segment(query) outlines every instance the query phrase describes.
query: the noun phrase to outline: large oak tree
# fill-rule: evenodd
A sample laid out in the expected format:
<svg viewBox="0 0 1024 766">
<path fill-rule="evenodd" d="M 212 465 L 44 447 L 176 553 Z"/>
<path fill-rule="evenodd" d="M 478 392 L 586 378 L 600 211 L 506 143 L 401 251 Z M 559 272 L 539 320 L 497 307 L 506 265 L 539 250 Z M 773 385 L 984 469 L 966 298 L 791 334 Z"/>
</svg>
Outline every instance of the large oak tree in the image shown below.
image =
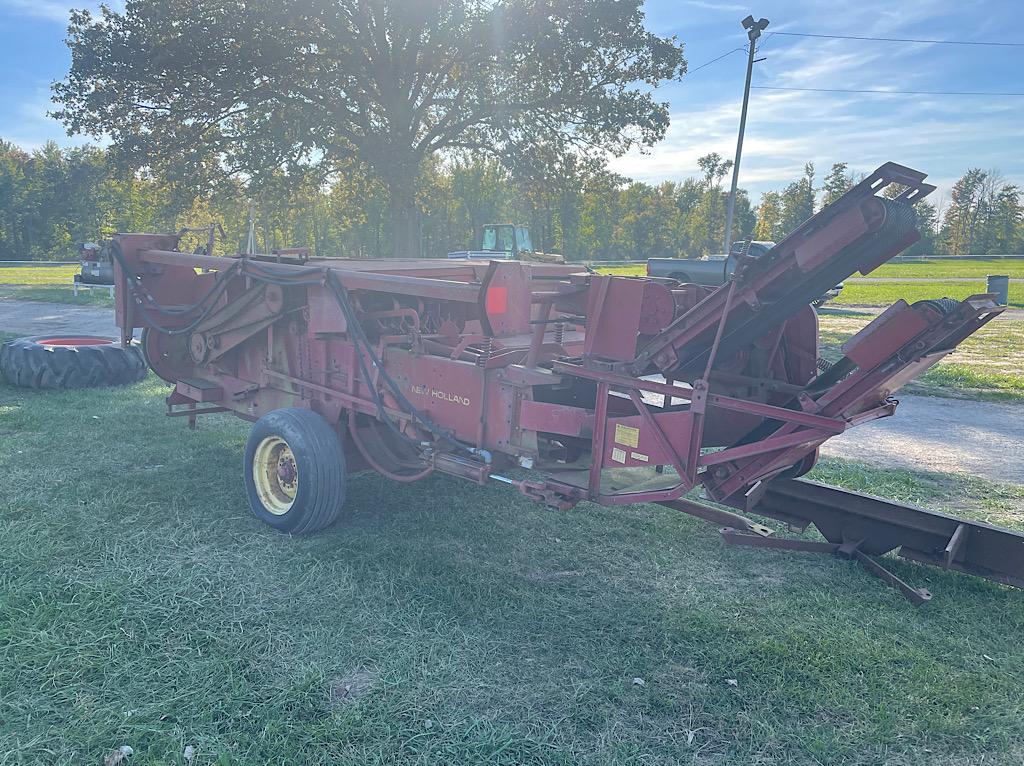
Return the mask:
<svg viewBox="0 0 1024 766">
<path fill-rule="evenodd" d="M 668 125 L 667 107 L 653 96 L 654 86 L 685 73 L 682 46 L 645 30 L 642 0 L 127 0 L 124 11 L 74 12 L 68 34 L 73 64 L 66 80 L 54 85 L 58 116 L 72 133 L 106 134 L 129 163 L 199 185 L 232 175 L 260 180 L 311 172 L 327 174 L 346 163 L 362 163 L 380 178 L 390 194 L 396 255 L 414 254 L 416 182 L 425 159 L 434 153 L 467 150 L 492 155 L 511 165 L 532 154 L 571 154 L 598 159 L 659 141 Z"/>
</svg>

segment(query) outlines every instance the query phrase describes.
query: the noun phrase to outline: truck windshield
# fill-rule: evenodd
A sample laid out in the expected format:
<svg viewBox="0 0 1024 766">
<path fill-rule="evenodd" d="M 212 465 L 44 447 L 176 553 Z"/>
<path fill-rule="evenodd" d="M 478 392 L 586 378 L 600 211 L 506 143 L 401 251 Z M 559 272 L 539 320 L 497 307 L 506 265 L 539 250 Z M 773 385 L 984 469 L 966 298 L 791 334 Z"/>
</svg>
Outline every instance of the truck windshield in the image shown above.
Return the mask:
<svg viewBox="0 0 1024 766">
<path fill-rule="evenodd" d="M 496 250 L 496 242 L 497 232 L 495 227 L 485 227 L 483 231 L 482 244 L 482 249 L 490 251 Z"/>
</svg>

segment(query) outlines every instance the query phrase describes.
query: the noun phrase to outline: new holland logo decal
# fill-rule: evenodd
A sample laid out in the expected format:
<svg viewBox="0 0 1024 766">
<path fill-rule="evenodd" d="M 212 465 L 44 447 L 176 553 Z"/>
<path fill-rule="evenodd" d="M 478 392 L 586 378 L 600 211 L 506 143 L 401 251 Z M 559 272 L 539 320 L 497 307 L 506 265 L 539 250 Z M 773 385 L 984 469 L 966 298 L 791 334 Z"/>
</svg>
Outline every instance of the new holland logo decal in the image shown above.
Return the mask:
<svg viewBox="0 0 1024 766">
<path fill-rule="evenodd" d="M 418 384 L 412 384 L 409 389 L 415 394 L 430 397 L 443 401 L 468 407 L 472 404 L 470 398 L 457 394 Z"/>
</svg>

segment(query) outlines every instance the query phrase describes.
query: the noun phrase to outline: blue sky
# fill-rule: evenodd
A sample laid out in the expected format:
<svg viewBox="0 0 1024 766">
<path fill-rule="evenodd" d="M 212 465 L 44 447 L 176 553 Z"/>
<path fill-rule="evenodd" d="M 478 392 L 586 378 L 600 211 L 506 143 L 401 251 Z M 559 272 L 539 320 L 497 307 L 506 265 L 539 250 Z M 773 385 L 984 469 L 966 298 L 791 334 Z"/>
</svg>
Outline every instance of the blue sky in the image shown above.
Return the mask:
<svg viewBox="0 0 1024 766">
<path fill-rule="evenodd" d="M 1024 92 L 1024 49 L 798 38 L 773 34 L 779 32 L 1021 42 L 1020 2 L 930 2 L 926 0 L 862 0 L 856 3 L 761 2 L 756 6 L 706 0 L 647 0 L 648 27 L 661 34 L 675 34 L 685 43 L 690 70 L 746 42 L 739 20 L 749 12 L 772 21 L 760 44 L 765 61 L 755 64 L 754 85 L 819 88 Z M 833 161 L 846 161 L 857 172 L 867 172 L 889 159 L 926 171 L 943 193 L 968 166 L 999 170 L 1007 179 L 1024 185 L 1024 97 L 900 96 L 755 90 L 752 94 L 740 183 L 755 194 L 783 186 L 801 174 L 804 162 L 815 161 L 820 179 Z M 56 0 L 0 0 L 0 97 L 6 106 L 0 113 L 0 136 L 30 149 L 50 139 L 65 144 L 84 142 L 67 136 L 60 125 L 47 117 L 50 82 L 63 76 L 70 60 L 63 41 L 69 4 Z M 618 172 L 646 181 L 678 180 L 697 173 L 696 158 L 712 150 L 733 157 L 746 57 L 738 50 L 725 58 L 659 90 L 658 96 L 669 103 L 673 121 L 665 140 L 645 155 L 632 154 L 612 162 Z"/>
</svg>

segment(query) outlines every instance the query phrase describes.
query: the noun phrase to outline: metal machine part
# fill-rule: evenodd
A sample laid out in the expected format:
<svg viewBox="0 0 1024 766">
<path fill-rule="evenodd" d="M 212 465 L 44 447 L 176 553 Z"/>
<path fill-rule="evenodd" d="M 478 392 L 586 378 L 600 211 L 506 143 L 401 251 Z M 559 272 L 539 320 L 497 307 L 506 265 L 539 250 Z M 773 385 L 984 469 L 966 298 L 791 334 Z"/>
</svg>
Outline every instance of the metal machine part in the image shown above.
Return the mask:
<svg viewBox="0 0 1024 766">
<path fill-rule="evenodd" d="M 926 598 L 869 558 L 900 547 L 904 555 L 1017 585 L 1024 552 L 1019 534 L 943 523 L 925 536 L 915 525 L 927 511 L 842 501 L 836 490 L 784 501 L 781 491 L 813 466 L 819 446 L 831 436 L 894 412 L 899 387 L 949 354 L 965 338 L 1003 311 L 988 294 L 957 301 L 897 302 L 844 345 L 841 360 L 819 366 L 817 314 L 808 303 L 855 272 L 867 273 L 919 239 L 912 205 L 934 189 L 919 172 L 889 162 L 759 258 L 741 258 L 730 280 L 718 288 L 665 280 L 597 275 L 566 264 L 473 260 L 346 260 L 313 258 L 296 263 L 269 256 L 216 257 L 178 252 L 175 236 L 128 234 L 115 236 L 116 316 L 125 338 L 141 327 L 155 370 L 176 386 L 167 401 L 169 415 L 189 418 L 226 410 L 258 423 L 247 476 L 254 513 L 279 529 L 312 532 L 337 517 L 324 498 L 340 497 L 345 467 L 370 467 L 397 481 L 416 481 L 436 471 L 482 483 L 495 479 L 552 508 L 568 509 L 585 500 L 606 505 L 655 502 L 729 528 L 728 541 L 781 547 L 768 528 L 724 507 L 817 526 L 828 541 L 811 547 L 855 558 L 919 603 Z M 868 524 L 871 514 L 911 519 L 910 523 Z M 719 508 L 683 497 L 698 486 Z M 879 194 L 892 183 L 904 188 L 894 199 Z"/>
</svg>

